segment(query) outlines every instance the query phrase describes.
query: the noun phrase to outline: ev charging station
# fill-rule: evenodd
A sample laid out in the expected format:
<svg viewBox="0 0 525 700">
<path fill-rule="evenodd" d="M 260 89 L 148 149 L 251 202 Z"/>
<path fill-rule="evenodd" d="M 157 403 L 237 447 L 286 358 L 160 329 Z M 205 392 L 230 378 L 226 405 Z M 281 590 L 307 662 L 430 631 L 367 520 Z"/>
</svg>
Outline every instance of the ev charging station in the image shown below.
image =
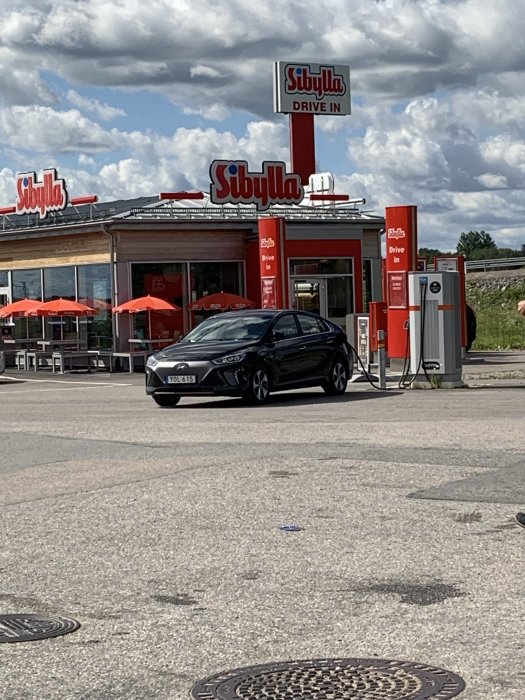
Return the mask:
<svg viewBox="0 0 525 700">
<path fill-rule="evenodd" d="M 441 272 L 408 272 L 408 279 L 410 358 L 410 370 L 416 382 L 435 382 L 444 388 L 462 387 L 462 350 L 460 273 L 451 271 Z"/>
</svg>

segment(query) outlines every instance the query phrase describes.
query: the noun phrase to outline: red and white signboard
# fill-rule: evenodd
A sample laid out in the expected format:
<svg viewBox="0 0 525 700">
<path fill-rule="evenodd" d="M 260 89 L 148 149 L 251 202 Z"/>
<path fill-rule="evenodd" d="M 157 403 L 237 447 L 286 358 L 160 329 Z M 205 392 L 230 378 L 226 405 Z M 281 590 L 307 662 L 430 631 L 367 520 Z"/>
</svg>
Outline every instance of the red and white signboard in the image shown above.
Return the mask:
<svg viewBox="0 0 525 700">
<path fill-rule="evenodd" d="M 20 214 L 29 213 L 38 213 L 42 220 L 51 212 L 64 210 L 68 203 L 68 195 L 64 179 L 58 178 L 56 169 L 50 168 L 43 170 L 42 182 L 38 182 L 36 172 L 21 173 L 17 175 L 17 190 L 16 213 Z"/>
<path fill-rule="evenodd" d="M 259 252 L 261 287 L 261 308 L 272 308 L 277 309 L 286 308 L 285 290 L 287 286 L 284 255 L 285 219 L 280 217 L 259 218 L 258 226 L 259 236 Z"/>
<path fill-rule="evenodd" d="M 286 113 L 346 115 L 351 114 L 350 95 L 350 70 L 348 65 L 338 65 L 305 63 L 274 62 L 274 112 Z"/>
<path fill-rule="evenodd" d="M 408 350 L 408 315 L 407 272 L 417 270 L 417 207 L 413 206 L 386 207 L 386 262 L 387 284 L 388 322 L 388 353 L 390 358 L 406 358 Z"/>
<path fill-rule="evenodd" d="M 247 161 L 214 160 L 210 167 L 210 200 L 216 204 L 255 204 L 259 210 L 265 210 L 270 206 L 274 204 L 292 205 L 301 203 L 304 197 L 304 189 L 299 175 L 292 173 L 286 173 L 286 166 L 284 162 L 272 161 L 263 161 L 261 172 L 250 172 Z"/>
</svg>

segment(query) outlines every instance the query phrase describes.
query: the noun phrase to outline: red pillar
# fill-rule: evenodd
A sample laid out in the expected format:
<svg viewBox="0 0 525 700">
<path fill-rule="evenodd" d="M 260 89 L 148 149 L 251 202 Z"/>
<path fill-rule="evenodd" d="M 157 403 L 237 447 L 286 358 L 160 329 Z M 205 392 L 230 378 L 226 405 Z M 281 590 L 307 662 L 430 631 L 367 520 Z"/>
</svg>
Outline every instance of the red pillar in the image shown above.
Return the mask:
<svg viewBox="0 0 525 700">
<path fill-rule="evenodd" d="M 307 186 L 310 175 L 316 172 L 315 153 L 314 120 L 314 114 L 292 113 L 290 116 L 290 136 L 291 170 L 292 172 L 300 175 L 302 184 Z"/>
<path fill-rule="evenodd" d="M 261 308 L 287 309 L 287 278 L 286 263 L 284 253 L 285 227 L 285 217 L 269 217 L 267 218 L 260 218 L 258 222 L 259 240 L 260 273 L 261 281 Z"/>
</svg>

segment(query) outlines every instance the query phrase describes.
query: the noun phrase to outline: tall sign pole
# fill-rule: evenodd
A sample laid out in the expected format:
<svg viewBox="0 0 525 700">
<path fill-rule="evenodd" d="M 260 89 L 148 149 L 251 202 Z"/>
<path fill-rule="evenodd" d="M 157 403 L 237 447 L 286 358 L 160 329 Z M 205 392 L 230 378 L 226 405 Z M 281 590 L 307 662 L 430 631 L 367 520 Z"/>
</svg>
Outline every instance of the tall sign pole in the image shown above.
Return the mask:
<svg viewBox="0 0 525 700">
<path fill-rule="evenodd" d="M 316 172 L 314 117 L 312 114 L 304 114 L 294 113 L 289 115 L 290 137 L 291 171 L 300 175 L 302 185 L 308 185 L 310 175 Z"/>
<path fill-rule="evenodd" d="M 286 113 L 290 115 L 290 146 L 292 171 L 300 176 L 303 185 L 307 185 L 310 176 L 316 172 L 314 121 L 314 115 L 347 115 L 351 113 L 350 96 L 350 75 L 348 66 L 328 64 L 278 62 L 274 63 L 274 111 L 278 113 Z"/>
</svg>

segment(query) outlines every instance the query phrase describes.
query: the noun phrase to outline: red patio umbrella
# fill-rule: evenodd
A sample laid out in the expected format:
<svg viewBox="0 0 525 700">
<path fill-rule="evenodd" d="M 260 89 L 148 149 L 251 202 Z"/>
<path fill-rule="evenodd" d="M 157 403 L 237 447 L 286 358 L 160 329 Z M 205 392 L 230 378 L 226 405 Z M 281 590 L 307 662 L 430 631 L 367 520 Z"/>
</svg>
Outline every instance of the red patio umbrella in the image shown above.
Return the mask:
<svg viewBox="0 0 525 700">
<path fill-rule="evenodd" d="M 33 309 L 25 312 L 24 316 L 59 317 L 78 317 L 95 316 L 98 311 L 84 304 L 69 299 L 59 298 L 43 303 L 41 303 Z M 61 324 L 61 339 L 63 339 L 63 328 Z"/>
<path fill-rule="evenodd" d="M 41 305 L 43 301 L 25 298 L 15 302 L 8 304 L 0 309 L 0 317 L 4 318 L 11 316 L 18 317 L 26 315 L 26 312 L 33 310 Z"/>
<path fill-rule="evenodd" d="M 125 312 L 133 314 L 135 313 L 148 312 L 148 332 L 151 340 L 151 312 L 173 313 L 181 310 L 181 308 L 163 299 L 149 295 L 132 299 L 117 306 L 112 309 L 113 313 L 121 313 Z"/>
<path fill-rule="evenodd" d="M 217 310 L 225 311 L 230 309 L 233 310 L 239 310 L 247 308 L 254 308 L 255 302 L 236 294 L 225 292 L 220 292 L 215 294 L 207 295 L 189 304 L 188 309 L 193 311 L 202 310 L 210 311 Z"/>
<path fill-rule="evenodd" d="M 45 317 L 62 316 L 69 316 L 73 317 L 84 316 L 93 316 L 97 314 L 97 310 L 84 304 L 71 300 L 62 298 L 58 298 L 45 303 L 41 303 L 33 309 L 25 312 L 26 316 L 41 316 Z"/>
<path fill-rule="evenodd" d="M 41 305 L 43 301 L 25 298 L 18 301 L 8 304 L 0 309 L 0 317 L 5 318 L 10 316 L 17 317 L 26 316 L 26 312 L 33 310 Z M 27 316 L 26 319 L 26 339 L 29 335 L 29 326 Z"/>
<path fill-rule="evenodd" d="M 103 311 L 107 311 L 111 309 L 111 304 L 105 300 L 96 298 L 85 297 L 79 300 L 81 304 L 82 303 L 88 306 L 97 310 L 97 312 Z"/>
</svg>

